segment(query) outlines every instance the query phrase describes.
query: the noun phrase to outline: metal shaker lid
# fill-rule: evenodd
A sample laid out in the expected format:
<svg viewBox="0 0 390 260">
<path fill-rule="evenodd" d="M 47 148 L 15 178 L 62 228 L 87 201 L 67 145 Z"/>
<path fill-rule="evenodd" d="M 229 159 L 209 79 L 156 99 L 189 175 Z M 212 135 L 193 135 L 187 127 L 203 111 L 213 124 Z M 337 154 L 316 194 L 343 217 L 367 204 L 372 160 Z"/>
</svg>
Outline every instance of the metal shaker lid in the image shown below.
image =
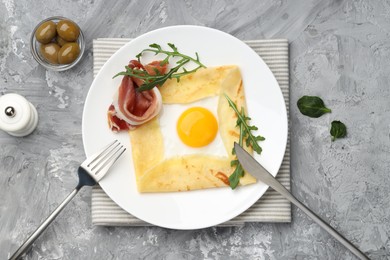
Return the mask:
<svg viewBox="0 0 390 260">
<path fill-rule="evenodd" d="M 0 97 L 0 129 L 5 131 L 12 135 L 19 136 L 23 136 L 27 135 L 32 132 L 35 128 L 37 124 L 38 119 L 36 110 L 29 101 L 28 101 L 22 96 L 14 93 L 10 93 Z"/>
</svg>

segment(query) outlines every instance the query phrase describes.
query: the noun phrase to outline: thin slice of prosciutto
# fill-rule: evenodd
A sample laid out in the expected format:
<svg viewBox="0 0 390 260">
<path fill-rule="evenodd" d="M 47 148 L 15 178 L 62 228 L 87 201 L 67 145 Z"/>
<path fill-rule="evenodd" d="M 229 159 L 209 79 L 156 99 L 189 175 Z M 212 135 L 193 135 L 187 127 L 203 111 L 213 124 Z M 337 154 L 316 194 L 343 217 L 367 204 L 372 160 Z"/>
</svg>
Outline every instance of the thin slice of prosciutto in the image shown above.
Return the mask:
<svg viewBox="0 0 390 260">
<path fill-rule="evenodd" d="M 162 75 L 166 73 L 167 69 L 167 64 L 162 62 L 163 61 L 154 61 L 148 64 L 144 65 L 143 65 L 137 60 L 131 60 L 128 66 L 133 69 L 141 70 L 146 71 L 147 74 L 151 75 L 155 75 L 158 73 Z M 134 77 L 132 77 L 133 82 L 135 83 L 137 87 L 140 87 L 145 81 L 142 79 Z"/>
<path fill-rule="evenodd" d="M 124 130 L 131 130 L 155 117 L 160 111 L 162 107 L 162 98 L 160 92 L 156 87 L 150 90 L 139 92 L 135 89 L 144 83 L 143 81 L 137 78 L 126 76 L 124 76 L 122 80 L 121 84 L 113 97 L 113 101 L 108 110 L 107 114 L 109 127 L 111 130 L 116 132 Z M 129 67 L 145 70 L 152 75 L 151 73 L 165 73 L 167 67 L 162 66 L 160 61 L 153 62 L 144 66 L 136 60 L 130 62 Z"/>
</svg>

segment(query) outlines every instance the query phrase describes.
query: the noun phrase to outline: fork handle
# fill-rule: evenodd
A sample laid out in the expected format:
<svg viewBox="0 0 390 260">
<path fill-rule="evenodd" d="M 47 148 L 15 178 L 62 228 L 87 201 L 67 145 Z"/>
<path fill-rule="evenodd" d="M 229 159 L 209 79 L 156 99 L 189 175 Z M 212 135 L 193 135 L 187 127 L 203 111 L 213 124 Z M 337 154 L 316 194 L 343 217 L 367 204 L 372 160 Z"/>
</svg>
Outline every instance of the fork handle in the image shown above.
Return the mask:
<svg viewBox="0 0 390 260">
<path fill-rule="evenodd" d="M 10 260 L 20 259 L 30 248 L 31 246 L 35 241 L 43 232 L 65 207 L 74 197 L 78 192 L 80 188 L 75 188 L 64 200 L 46 219 L 29 237 L 16 251 L 11 257 Z"/>
<path fill-rule="evenodd" d="M 292 203 L 300 209 L 320 226 L 336 239 L 348 249 L 356 256 L 360 259 L 365 260 L 370 259 L 366 255 L 353 245 L 351 242 L 346 239 L 339 233 L 323 220 L 297 199 L 281 184 L 275 179 L 270 183 L 270 187 L 271 187 L 282 195 Z"/>
</svg>

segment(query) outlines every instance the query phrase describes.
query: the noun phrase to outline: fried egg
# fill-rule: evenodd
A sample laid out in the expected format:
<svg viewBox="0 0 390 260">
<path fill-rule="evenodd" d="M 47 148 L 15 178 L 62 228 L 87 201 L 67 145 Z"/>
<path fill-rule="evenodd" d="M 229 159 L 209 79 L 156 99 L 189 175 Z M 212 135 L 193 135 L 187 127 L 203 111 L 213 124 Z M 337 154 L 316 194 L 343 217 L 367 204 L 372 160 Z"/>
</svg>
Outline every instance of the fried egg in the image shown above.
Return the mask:
<svg viewBox="0 0 390 260">
<path fill-rule="evenodd" d="M 182 142 L 191 147 L 202 147 L 207 145 L 213 141 L 216 136 L 218 129 L 218 125 L 217 121 L 212 113 L 208 110 L 204 108 L 200 107 L 193 107 L 188 109 L 181 114 L 177 123 L 177 132 Z"/>
<path fill-rule="evenodd" d="M 227 157 L 227 153 L 224 146 L 220 133 L 218 131 L 218 118 L 217 113 L 218 97 L 209 97 L 187 104 L 164 104 L 159 119 L 160 127 L 163 137 L 165 156 L 167 158 L 178 156 L 194 154 L 198 154 L 219 156 L 223 156 Z"/>
</svg>

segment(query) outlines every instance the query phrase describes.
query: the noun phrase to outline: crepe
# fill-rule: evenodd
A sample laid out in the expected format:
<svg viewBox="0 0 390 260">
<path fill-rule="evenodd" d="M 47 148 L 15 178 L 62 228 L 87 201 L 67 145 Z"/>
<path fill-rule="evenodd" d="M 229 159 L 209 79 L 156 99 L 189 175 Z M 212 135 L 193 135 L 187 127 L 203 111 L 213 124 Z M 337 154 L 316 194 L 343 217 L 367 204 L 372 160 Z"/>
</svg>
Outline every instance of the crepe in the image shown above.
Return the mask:
<svg viewBox="0 0 390 260">
<path fill-rule="evenodd" d="M 224 157 L 214 156 L 204 154 L 188 155 L 169 158 L 164 158 L 164 148 L 163 139 L 157 118 L 129 132 L 131 142 L 134 168 L 139 192 L 165 192 L 184 191 L 229 186 L 228 178 L 235 169 L 229 164 L 234 157 L 231 153 L 234 142 L 238 142 L 239 130 L 236 126 L 237 117 L 233 109 L 229 106 L 224 94 L 228 95 L 236 104 L 238 108 L 246 108 L 244 92 L 241 75 L 238 66 L 222 66 L 218 67 L 201 69 L 196 72 L 182 77 L 178 83 L 175 79 L 166 82 L 160 89 L 164 104 L 185 103 L 190 103 L 204 98 L 218 96 L 218 106 L 217 110 L 219 126 L 219 132 L 228 155 Z M 257 180 L 247 172 L 240 180 L 240 185 L 254 184 Z"/>
<path fill-rule="evenodd" d="M 181 77 L 179 82 L 175 79 L 170 79 L 165 82 L 163 86 L 159 88 L 161 94 L 163 98 L 163 102 L 166 104 L 181 103 L 190 103 L 207 97 L 220 95 L 221 87 L 226 80 L 228 74 L 232 73 L 234 71 L 239 71 L 236 66 L 221 66 L 219 67 L 213 67 L 198 70 L 194 73 Z M 239 80 L 241 80 L 241 76 L 239 76 Z"/>
</svg>

